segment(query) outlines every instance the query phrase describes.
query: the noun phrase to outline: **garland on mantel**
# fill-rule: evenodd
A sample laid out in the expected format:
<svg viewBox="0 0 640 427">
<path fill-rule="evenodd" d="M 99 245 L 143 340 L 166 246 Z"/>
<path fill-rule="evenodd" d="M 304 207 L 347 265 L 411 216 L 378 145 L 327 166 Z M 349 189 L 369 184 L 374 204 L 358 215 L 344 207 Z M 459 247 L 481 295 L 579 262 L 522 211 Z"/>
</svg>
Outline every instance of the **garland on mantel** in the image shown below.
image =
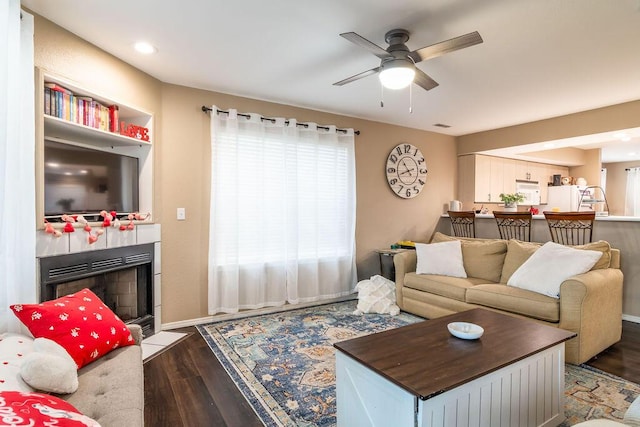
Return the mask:
<svg viewBox="0 0 640 427">
<path fill-rule="evenodd" d="M 75 232 L 76 226 L 82 226 L 84 231 L 88 232 L 88 243 L 93 245 L 104 232 L 104 228 L 111 227 L 117 228 L 121 231 L 132 231 L 135 227 L 134 220 L 142 221 L 150 218 L 150 212 L 144 215 L 137 212 L 128 214 L 126 218 L 130 222 L 125 225 L 117 217 L 116 211 L 107 212 L 106 210 L 102 210 L 99 215 L 103 218 L 102 224 L 102 228 L 97 228 L 94 233 L 88 221 L 81 215 L 69 215 L 65 214 L 60 217 L 65 224 L 62 230 L 54 228 L 54 226 L 45 219 L 45 233 L 50 234 L 56 238 L 61 237 L 63 233 L 70 233 Z M 125 220 L 124 216 L 121 220 Z"/>
</svg>

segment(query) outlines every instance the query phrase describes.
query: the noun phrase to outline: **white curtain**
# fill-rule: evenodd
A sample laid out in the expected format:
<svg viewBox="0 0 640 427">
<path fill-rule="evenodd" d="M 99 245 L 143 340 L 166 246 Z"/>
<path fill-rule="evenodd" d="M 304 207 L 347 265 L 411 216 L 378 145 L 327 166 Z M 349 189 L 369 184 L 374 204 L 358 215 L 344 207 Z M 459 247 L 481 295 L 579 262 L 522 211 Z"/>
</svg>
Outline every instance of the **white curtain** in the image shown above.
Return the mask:
<svg viewBox="0 0 640 427">
<path fill-rule="evenodd" d="M 233 313 L 239 310 L 315 301 L 346 295 L 354 291 L 356 283 L 355 252 L 355 175 L 354 134 L 352 129 L 340 133 L 334 126 L 322 129 L 311 123 L 305 127 L 296 125 L 296 120 L 263 119 L 257 114 L 241 115 L 234 110 L 216 115 L 217 108 L 213 106 L 211 122 L 211 152 L 212 158 L 210 219 L 208 313 L 213 314 L 220 312 Z"/>
<path fill-rule="evenodd" d="M 625 207 L 624 216 L 640 216 L 640 168 L 636 167 L 637 168 L 629 168 L 627 171 L 626 193 L 625 200 Z"/>
<path fill-rule="evenodd" d="M 35 250 L 35 221 L 34 103 L 33 16 L 20 11 L 20 0 L 0 0 L 0 185 L 2 189 L 0 193 L 0 332 L 20 330 L 19 322 L 7 307 L 11 304 L 21 302 L 36 303 Z"/>
</svg>

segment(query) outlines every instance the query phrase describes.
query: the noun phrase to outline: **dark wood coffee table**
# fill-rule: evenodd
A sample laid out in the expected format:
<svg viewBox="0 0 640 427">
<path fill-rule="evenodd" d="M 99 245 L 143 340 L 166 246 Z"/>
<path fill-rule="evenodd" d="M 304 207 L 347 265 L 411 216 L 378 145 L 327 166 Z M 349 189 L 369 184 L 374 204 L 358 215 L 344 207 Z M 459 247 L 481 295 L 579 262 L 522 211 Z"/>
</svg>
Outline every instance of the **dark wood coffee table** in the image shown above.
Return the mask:
<svg viewBox="0 0 640 427">
<path fill-rule="evenodd" d="M 564 341 L 574 337 L 574 333 L 526 320 L 482 309 L 468 311 L 342 342 L 335 344 L 338 421 L 338 426 L 449 426 L 484 425 L 523 426 L 536 425 L 555 426 L 564 421 Z M 479 340 L 464 340 L 451 336 L 446 324 L 459 321 L 475 323 L 483 327 L 485 331 Z"/>
</svg>

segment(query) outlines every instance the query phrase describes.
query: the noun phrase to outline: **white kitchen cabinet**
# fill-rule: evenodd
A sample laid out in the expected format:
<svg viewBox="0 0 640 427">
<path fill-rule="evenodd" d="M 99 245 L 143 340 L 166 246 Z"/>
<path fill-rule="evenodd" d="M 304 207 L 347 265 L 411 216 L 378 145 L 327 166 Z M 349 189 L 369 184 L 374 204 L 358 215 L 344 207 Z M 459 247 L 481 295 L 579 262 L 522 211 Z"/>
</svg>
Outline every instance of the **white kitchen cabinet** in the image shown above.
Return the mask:
<svg viewBox="0 0 640 427">
<path fill-rule="evenodd" d="M 458 173 L 459 185 L 458 197 L 463 204 L 463 210 L 472 209 L 473 205 L 479 205 L 485 203 L 500 203 L 499 194 L 508 192 L 515 193 L 515 160 L 482 155 L 467 155 L 458 157 L 458 163 L 459 171 Z"/>
<path fill-rule="evenodd" d="M 516 160 L 512 159 L 507 159 L 503 158 L 499 160 L 502 162 L 503 174 L 503 193 L 512 194 L 516 192 Z"/>
<path fill-rule="evenodd" d="M 541 203 L 545 204 L 547 200 L 547 185 L 553 174 L 568 175 L 568 167 L 532 162 L 475 154 L 458 156 L 458 198 L 462 203 L 464 210 L 469 210 L 487 203 L 500 203 L 499 194 L 504 193 L 516 193 L 516 180 L 539 182 Z"/>
<path fill-rule="evenodd" d="M 491 157 L 478 155 L 475 158 L 475 192 L 474 203 L 491 202 L 492 191 L 491 168 Z"/>
<path fill-rule="evenodd" d="M 546 173 L 546 165 L 541 163 L 536 162 L 520 161 L 516 161 L 516 180 L 536 181 L 540 182 L 540 180 Z"/>
</svg>

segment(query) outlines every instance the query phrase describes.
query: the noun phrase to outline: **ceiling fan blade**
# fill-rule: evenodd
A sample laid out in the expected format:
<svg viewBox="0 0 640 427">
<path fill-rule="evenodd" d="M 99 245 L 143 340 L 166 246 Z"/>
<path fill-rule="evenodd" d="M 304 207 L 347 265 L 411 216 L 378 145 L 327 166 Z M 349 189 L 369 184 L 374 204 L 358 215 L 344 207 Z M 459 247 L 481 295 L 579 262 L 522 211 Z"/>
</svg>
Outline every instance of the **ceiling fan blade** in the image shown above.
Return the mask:
<svg viewBox="0 0 640 427">
<path fill-rule="evenodd" d="M 376 67 L 376 68 L 371 69 L 352 76 L 340 81 L 333 83 L 334 86 L 340 86 L 344 85 L 376 73 L 379 72 L 380 67 Z"/>
<path fill-rule="evenodd" d="M 436 57 L 451 52 L 478 44 L 482 43 L 483 39 L 477 31 L 470 33 L 447 40 L 412 51 L 408 55 L 413 59 L 415 63 Z"/>
<path fill-rule="evenodd" d="M 347 32 L 339 35 L 357 45 L 367 50 L 382 59 L 392 56 L 384 49 L 354 32 Z"/>
<path fill-rule="evenodd" d="M 421 87 L 426 90 L 432 89 L 438 86 L 439 84 L 425 73 L 417 68 L 415 70 L 415 75 L 413 83 Z"/>
</svg>

